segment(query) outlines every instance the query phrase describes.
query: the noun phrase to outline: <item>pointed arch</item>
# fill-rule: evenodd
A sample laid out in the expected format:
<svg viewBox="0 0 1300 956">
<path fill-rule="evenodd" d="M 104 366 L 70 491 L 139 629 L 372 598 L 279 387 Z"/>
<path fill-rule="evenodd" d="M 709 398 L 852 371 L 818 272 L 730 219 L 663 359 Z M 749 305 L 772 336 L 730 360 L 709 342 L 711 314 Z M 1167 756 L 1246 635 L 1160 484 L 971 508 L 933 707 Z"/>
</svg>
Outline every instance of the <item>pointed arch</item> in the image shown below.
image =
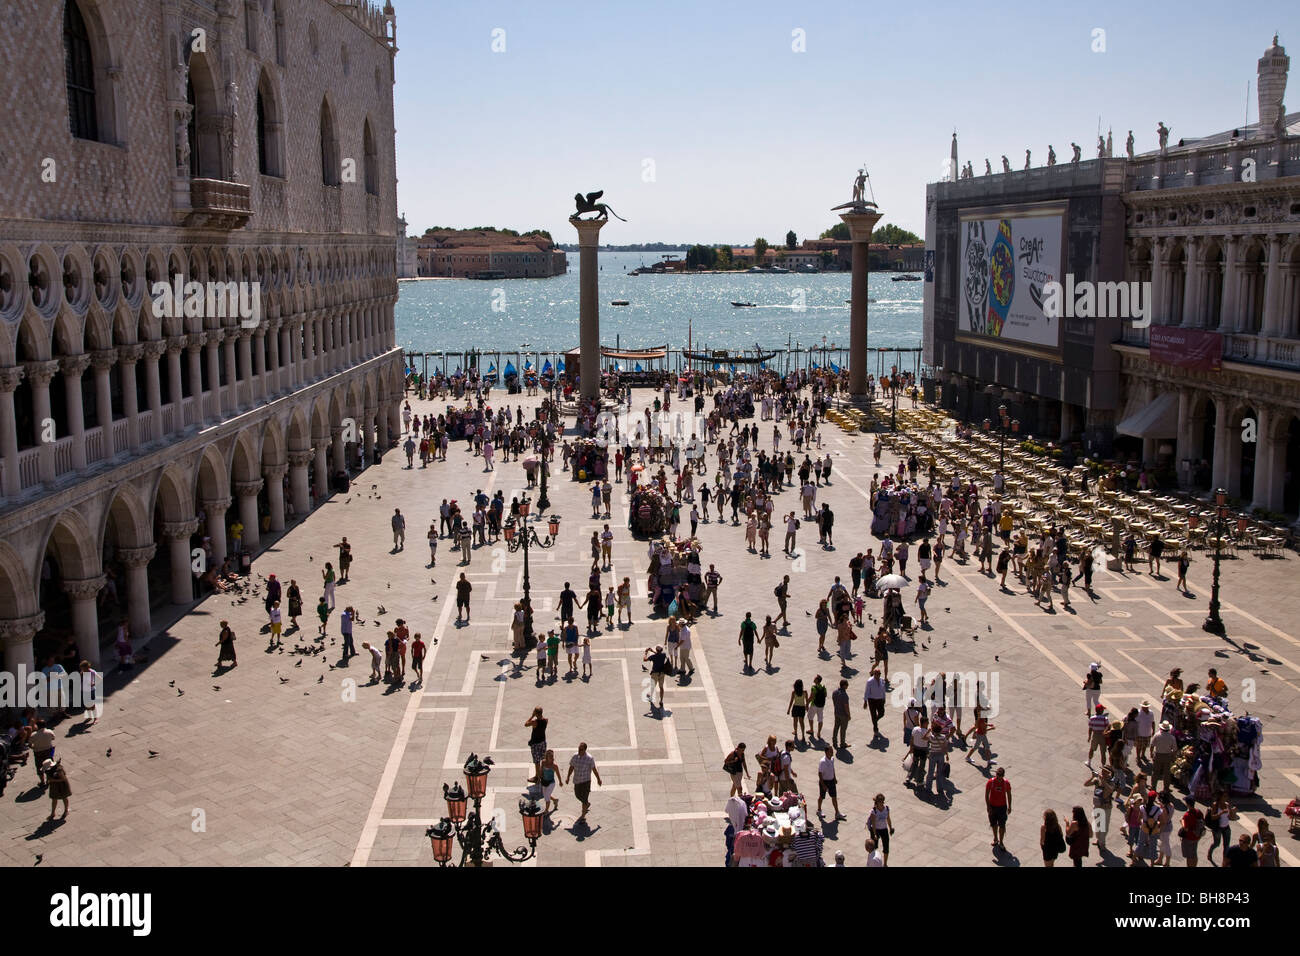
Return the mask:
<svg viewBox="0 0 1300 956">
<path fill-rule="evenodd" d="M 338 134 L 333 111 L 328 95 L 322 97 L 319 115 L 319 128 L 321 179 L 322 184 L 329 186 L 340 186 L 341 174 Z"/>
</svg>

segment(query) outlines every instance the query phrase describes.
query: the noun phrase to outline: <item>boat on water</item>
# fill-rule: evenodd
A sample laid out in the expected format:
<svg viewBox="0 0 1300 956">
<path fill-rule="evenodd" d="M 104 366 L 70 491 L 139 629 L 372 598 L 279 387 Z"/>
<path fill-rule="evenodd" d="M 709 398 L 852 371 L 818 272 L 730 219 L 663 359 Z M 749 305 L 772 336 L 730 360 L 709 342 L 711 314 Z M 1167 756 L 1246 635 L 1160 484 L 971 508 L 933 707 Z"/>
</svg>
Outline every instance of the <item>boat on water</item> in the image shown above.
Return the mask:
<svg viewBox="0 0 1300 956">
<path fill-rule="evenodd" d="M 732 301 L 731 304 L 735 307 L 756 307 L 755 303 L 750 302 Z"/>
<path fill-rule="evenodd" d="M 488 280 L 505 279 L 505 273 L 501 270 L 481 270 L 468 277 L 479 280 Z"/>
<path fill-rule="evenodd" d="M 697 352 L 683 349 L 683 356 L 688 360 L 715 364 L 720 366 L 731 365 L 757 365 L 767 362 L 777 355 L 780 350 L 773 350 L 765 352 L 760 350 L 750 354 L 737 353 L 726 350 L 713 350 L 706 352 Z"/>
<path fill-rule="evenodd" d="M 630 305 L 629 300 L 611 300 L 611 305 L 616 306 L 626 306 Z"/>
<path fill-rule="evenodd" d="M 922 277 L 918 275 L 909 274 L 902 275 L 891 277 L 891 281 L 920 281 Z"/>
</svg>

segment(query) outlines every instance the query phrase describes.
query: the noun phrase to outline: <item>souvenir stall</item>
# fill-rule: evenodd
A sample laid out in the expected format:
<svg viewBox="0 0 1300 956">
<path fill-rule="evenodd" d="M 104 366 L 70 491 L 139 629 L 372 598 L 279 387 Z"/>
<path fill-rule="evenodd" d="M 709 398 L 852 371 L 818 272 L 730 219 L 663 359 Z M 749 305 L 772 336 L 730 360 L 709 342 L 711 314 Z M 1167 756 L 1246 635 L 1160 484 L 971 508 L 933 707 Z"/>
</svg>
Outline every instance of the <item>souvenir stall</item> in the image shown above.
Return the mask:
<svg viewBox="0 0 1300 956">
<path fill-rule="evenodd" d="M 1221 788 L 1235 795 L 1249 795 L 1257 791 L 1262 763 L 1261 748 L 1263 731 L 1261 719 L 1249 714 L 1235 715 L 1223 701 L 1212 697 L 1184 694 L 1174 691 L 1164 701 L 1161 718 L 1170 722 L 1181 748 L 1172 769 L 1175 778 L 1195 800 L 1210 801 Z"/>
<path fill-rule="evenodd" d="M 634 536 L 642 538 L 655 538 L 664 535 L 668 531 L 670 515 L 673 505 L 671 501 L 660 493 L 654 484 L 638 487 L 632 494 L 630 504 L 632 520 L 631 527 Z"/>
<path fill-rule="evenodd" d="M 824 867 L 823 854 L 824 836 L 809 822 L 805 798 L 797 793 L 787 792 L 769 799 L 760 793 L 728 798 L 725 811 L 728 820 L 725 834 L 728 848 L 727 865 L 739 867 Z"/>
<path fill-rule="evenodd" d="M 647 592 L 652 598 L 656 609 L 669 607 L 684 588 L 689 601 L 697 604 L 701 601 L 703 590 L 700 557 L 702 549 L 698 539 L 692 538 L 675 541 L 666 535 L 651 544 L 652 551 L 647 569 Z"/>
<path fill-rule="evenodd" d="M 572 461 L 570 467 L 572 479 L 577 481 L 604 480 L 608 473 L 608 460 L 607 449 L 600 446 L 594 439 L 578 439 L 574 444 Z"/>
</svg>

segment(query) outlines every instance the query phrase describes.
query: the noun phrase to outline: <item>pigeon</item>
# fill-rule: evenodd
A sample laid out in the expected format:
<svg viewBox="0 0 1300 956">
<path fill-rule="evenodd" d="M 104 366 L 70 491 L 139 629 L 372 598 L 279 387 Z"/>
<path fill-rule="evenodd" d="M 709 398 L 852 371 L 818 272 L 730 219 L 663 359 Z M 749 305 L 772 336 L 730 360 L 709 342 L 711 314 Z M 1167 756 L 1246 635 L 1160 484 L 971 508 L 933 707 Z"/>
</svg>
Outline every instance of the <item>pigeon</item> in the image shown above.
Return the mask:
<svg viewBox="0 0 1300 956">
<path fill-rule="evenodd" d="M 436 645 L 438 643 L 438 639 L 437 637 L 433 637 L 432 639 L 432 643 Z"/>
<path fill-rule="evenodd" d="M 173 681 L 170 681 L 168 686 L 174 688 L 175 686 L 175 680 L 171 680 Z"/>
<path fill-rule="evenodd" d="M 149 749 L 148 754 L 150 759 L 157 757 L 160 753 L 156 751 L 150 750 Z"/>
<path fill-rule="evenodd" d="M 999 656 L 997 655 L 995 655 L 995 662 L 1000 662 Z"/>
<path fill-rule="evenodd" d="M 381 627 L 380 622 L 376 621 L 372 621 L 374 622 L 371 622 L 374 627 Z"/>
<path fill-rule="evenodd" d="M 944 641 L 942 647 L 946 648 L 947 646 L 947 641 Z"/>
<path fill-rule="evenodd" d="M 432 602 L 433 601 L 437 601 L 439 598 L 438 594 L 431 597 Z"/>
<path fill-rule="evenodd" d="M 987 625 L 989 632 L 991 635 L 993 632 L 993 626 L 994 625 L 991 624 Z"/>
<path fill-rule="evenodd" d="M 324 677 L 324 675 L 319 675 L 317 683 L 323 683 Z M 331 669 L 333 669 L 332 666 Z"/>
<path fill-rule="evenodd" d="M 328 665 L 330 671 L 336 669 L 336 665 Z"/>
<path fill-rule="evenodd" d="M 350 499 L 345 500 L 345 505 L 346 505 L 350 504 L 350 500 L 352 499 L 348 498 Z"/>
<path fill-rule="evenodd" d="M 110 746 L 106 751 L 105 755 L 106 759 L 111 757 L 112 749 Z"/>
<path fill-rule="evenodd" d="M 294 666 L 297 667 L 301 667 L 302 663 L 302 661 L 300 660 L 296 662 Z"/>
<path fill-rule="evenodd" d="M 430 581 L 431 585 L 436 585 L 436 580 L 431 578 Z"/>
<path fill-rule="evenodd" d="M 220 691 L 221 689 L 220 685 L 212 685 L 212 689 L 215 691 Z"/>
<path fill-rule="evenodd" d="M 386 613 L 386 608 L 382 604 L 377 607 L 377 615 L 381 616 Z"/>
<path fill-rule="evenodd" d="M 314 561 L 314 557 L 310 555 L 309 556 L 309 562 L 310 562 Z"/>
<path fill-rule="evenodd" d="M 185 692 L 181 689 L 177 688 L 177 696 L 184 696 Z"/>
<path fill-rule="evenodd" d="M 303 696 L 309 696 L 309 692 L 304 692 Z"/>
<path fill-rule="evenodd" d="M 33 865 L 39 865 L 43 860 L 43 854 L 35 854 L 35 861 Z"/>
<path fill-rule="evenodd" d="M 281 684 L 284 684 L 289 682 L 289 678 L 280 677 L 279 679 Z"/>
<path fill-rule="evenodd" d="M 387 588 L 390 589 L 391 589 L 391 582 L 388 582 L 387 584 Z"/>
<path fill-rule="evenodd" d="M 974 635 L 972 636 L 973 640 L 978 641 L 979 639 L 977 635 Z"/>
</svg>

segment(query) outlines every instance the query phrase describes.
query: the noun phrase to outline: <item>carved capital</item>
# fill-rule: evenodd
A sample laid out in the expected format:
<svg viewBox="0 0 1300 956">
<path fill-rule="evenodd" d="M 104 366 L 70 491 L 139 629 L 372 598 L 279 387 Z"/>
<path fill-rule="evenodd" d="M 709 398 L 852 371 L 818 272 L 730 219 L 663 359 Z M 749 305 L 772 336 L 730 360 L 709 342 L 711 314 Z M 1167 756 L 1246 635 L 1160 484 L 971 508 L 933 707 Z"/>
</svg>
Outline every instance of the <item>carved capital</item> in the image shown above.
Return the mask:
<svg viewBox="0 0 1300 956">
<path fill-rule="evenodd" d="M 55 374 L 59 371 L 60 365 L 58 361 L 52 360 L 50 361 L 36 361 L 25 363 L 26 375 L 27 380 L 35 387 L 47 387 Z"/>
<path fill-rule="evenodd" d="M 314 458 L 315 453 L 310 449 L 305 451 L 289 451 L 287 458 L 290 466 L 296 468 L 304 468 L 311 464 Z"/>
<path fill-rule="evenodd" d="M 60 360 L 60 365 L 64 374 L 74 378 L 80 377 L 89 366 L 91 361 L 90 355 L 84 353 L 73 356 L 66 356 Z"/>
<path fill-rule="evenodd" d="M 118 358 L 116 349 L 105 349 L 96 351 L 91 353 L 92 366 L 97 370 L 106 370 L 110 369 L 117 364 Z"/>
<path fill-rule="evenodd" d="M 170 336 L 166 341 L 166 351 L 170 354 L 178 354 L 187 348 L 188 341 L 188 337 L 184 335 Z"/>
<path fill-rule="evenodd" d="M 65 594 L 74 601 L 81 600 L 94 599 L 107 580 L 103 574 L 89 578 L 83 579 L 63 579 L 62 587 Z"/>
<path fill-rule="evenodd" d="M 144 567 L 152 560 L 156 552 L 156 545 L 152 544 L 137 548 L 118 548 L 116 557 L 128 568 Z"/>
<path fill-rule="evenodd" d="M 131 365 L 136 363 L 141 357 L 144 350 L 143 345 L 139 344 L 130 344 L 121 346 L 117 349 L 119 360 L 123 365 Z"/>
<path fill-rule="evenodd" d="M 0 392 L 11 392 L 15 390 L 25 374 L 25 370 L 23 366 L 14 366 L 10 367 L 0 368 Z"/>
<path fill-rule="evenodd" d="M 185 347 L 188 352 L 198 352 L 204 347 L 206 339 L 204 333 L 191 333 L 185 337 Z"/>
<path fill-rule="evenodd" d="M 338 440 L 342 436 L 345 430 L 342 425 L 332 425 L 330 428 L 330 433 L 332 440 Z"/>
<path fill-rule="evenodd" d="M 6 647 L 30 642 L 33 637 L 44 627 L 45 612 L 41 611 L 36 614 L 26 617 L 0 620 L 0 639 Z"/>
<path fill-rule="evenodd" d="M 152 340 L 141 344 L 142 353 L 146 359 L 155 361 L 168 351 L 169 345 L 168 340 Z"/>
<path fill-rule="evenodd" d="M 164 522 L 162 526 L 163 536 L 168 539 L 187 539 L 198 531 L 199 519 L 195 517 L 178 521 Z"/>
<path fill-rule="evenodd" d="M 240 481 L 235 483 L 235 488 L 239 497 L 254 497 L 259 494 L 262 489 L 264 483 L 262 479 L 257 479 L 248 481 Z"/>
<path fill-rule="evenodd" d="M 282 481 L 289 472 L 289 465 L 262 465 L 262 476 L 268 481 Z"/>
<path fill-rule="evenodd" d="M 232 497 L 228 497 L 209 499 L 202 499 L 201 504 L 208 516 L 211 517 L 223 514 L 229 509 L 232 503 Z"/>
</svg>

